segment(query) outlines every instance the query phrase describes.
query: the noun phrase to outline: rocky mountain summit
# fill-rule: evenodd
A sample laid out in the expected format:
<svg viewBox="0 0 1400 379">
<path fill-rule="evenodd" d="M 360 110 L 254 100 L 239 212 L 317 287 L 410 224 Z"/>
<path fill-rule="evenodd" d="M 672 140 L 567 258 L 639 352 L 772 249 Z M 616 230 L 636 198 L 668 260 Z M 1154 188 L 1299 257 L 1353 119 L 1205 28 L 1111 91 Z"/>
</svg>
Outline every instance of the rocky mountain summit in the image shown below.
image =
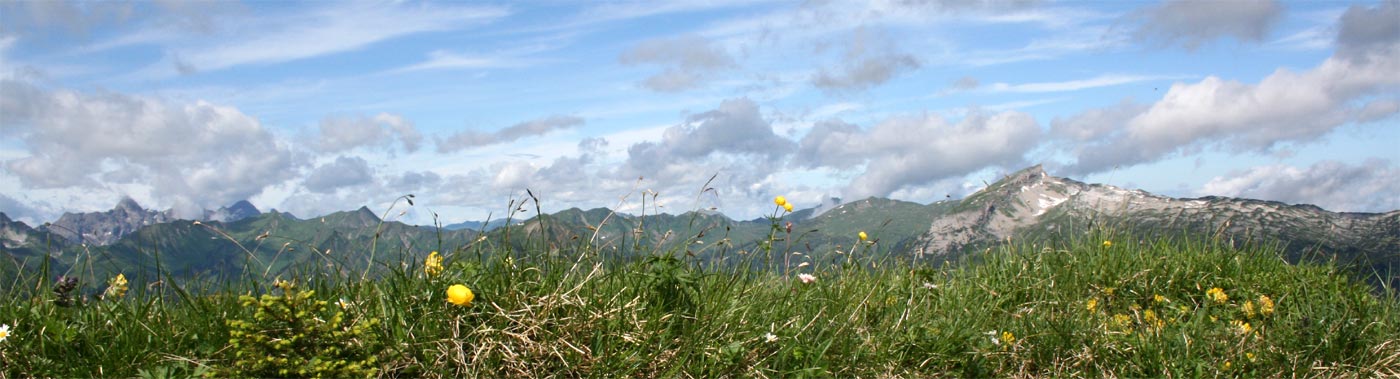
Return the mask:
<svg viewBox="0 0 1400 379">
<path fill-rule="evenodd" d="M 65 213 L 56 221 L 45 227 L 45 229 L 72 242 L 102 246 L 109 245 L 145 226 L 172 221 L 176 219 L 170 211 L 161 212 L 144 209 L 134 200 L 128 197 L 123 197 L 112 210 L 104 212 L 74 213 Z"/>
<path fill-rule="evenodd" d="M 259 210 L 249 202 L 245 200 L 241 200 L 231 205 L 211 211 L 209 210 L 204 211 L 203 221 L 233 222 L 256 216 L 262 214 Z"/>
<path fill-rule="evenodd" d="M 928 229 L 911 246 L 914 253 L 933 256 L 956 254 L 971 246 L 983 245 L 1008 238 L 1033 238 L 1082 232 L 1095 227 L 1132 232 L 1137 235 L 1181 236 L 1186 234 L 1224 237 L 1239 243 L 1250 242 L 1279 243 L 1294 258 L 1310 254 L 1337 257 L 1339 261 L 1382 269 L 1400 266 L 1400 211 L 1381 213 L 1347 213 L 1331 212 L 1312 205 L 1292 205 L 1279 202 L 1220 197 L 1181 199 L 1156 195 L 1140 190 L 1129 190 L 1103 184 L 1089 184 L 1049 175 L 1038 165 L 1017 172 L 964 199 L 955 202 L 934 217 Z"/>
</svg>

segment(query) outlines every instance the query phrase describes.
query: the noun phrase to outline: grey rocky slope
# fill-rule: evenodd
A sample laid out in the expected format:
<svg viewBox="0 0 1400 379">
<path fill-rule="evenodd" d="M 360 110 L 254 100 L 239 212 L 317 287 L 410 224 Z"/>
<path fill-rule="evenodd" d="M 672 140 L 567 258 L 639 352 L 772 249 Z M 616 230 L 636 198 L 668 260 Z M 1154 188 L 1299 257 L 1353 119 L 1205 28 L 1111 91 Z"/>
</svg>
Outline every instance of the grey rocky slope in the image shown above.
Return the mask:
<svg viewBox="0 0 1400 379">
<path fill-rule="evenodd" d="M 109 245 L 145 226 L 176 220 L 169 211 L 163 212 L 144 209 L 135 200 L 124 196 L 112 210 L 104 212 L 74 213 L 65 213 L 56 221 L 48 225 L 45 229 L 74 243 L 92 244 L 102 246 Z"/>
<path fill-rule="evenodd" d="M 1293 260 L 1305 258 L 1335 259 L 1344 264 L 1353 264 L 1377 270 L 1381 276 L 1398 277 L 1386 272 L 1400 268 L 1400 211 L 1381 213 L 1346 213 L 1332 212 L 1310 205 L 1292 205 L 1278 202 L 1219 197 L 1182 199 L 1160 196 L 1139 190 L 1129 190 L 1107 185 L 1089 184 L 1048 175 L 1040 165 L 1017 172 L 953 205 L 934 217 L 929 229 L 911 246 L 913 253 L 936 257 L 954 255 L 967 251 L 969 247 L 981 246 L 1011 238 L 1043 238 L 1060 237 L 1097 228 L 1132 232 L 1136 235 L 1185 236 L 1216 236 L 1235 243 L 1264 243 L 1281 245 Z"/>
</svg>

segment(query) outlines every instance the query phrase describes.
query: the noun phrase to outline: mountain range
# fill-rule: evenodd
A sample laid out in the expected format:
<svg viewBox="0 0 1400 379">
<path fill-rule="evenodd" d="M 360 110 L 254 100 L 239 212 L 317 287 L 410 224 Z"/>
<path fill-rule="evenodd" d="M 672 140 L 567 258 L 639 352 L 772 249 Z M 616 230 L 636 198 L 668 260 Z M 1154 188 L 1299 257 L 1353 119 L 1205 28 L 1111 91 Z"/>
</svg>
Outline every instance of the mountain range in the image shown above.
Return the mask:
<svg viewBox="0 0 1400 379">
<path fill-rule="evenodd" d="M 1289 260 L 1333 260 L 1358 269 L 1361 274 L 1400 285 L 1400 210 L 1383 213 L 1337 213 L 1313 206 L 1223 197 L 1181 199 L 1051 176 L 1038 165 L 1011 174 L 966 198 L 923 204 L 876 197 L 793 212 L 774 219 L 735 220 L 715 212 L 705 211 L 678 214 L 628 215 L 601 208 L 585 210 L 575 208 L 522 220 L 455 224 L 439 229 L 382 220 L 367 208 L 303 220 L 276 211 L 261 213 L 246 201 L 206 213 L 200 222 L 173 219 L 168 212 L 149 211 L 125 198 L 110 212 L 66 214 L 48 227 L 34 228 L 0 214 L 0 246 L 9 260 L 0 263 L 0 274 L 18 269 L 36 269 L 45 260 L 57 272 L 84 271 L 99 278 L 98 272 L 212 278 L 238 278 L 241 274 L 278 275 L 314 263 L 349 272 L 365 270 L 373 254 L 377 269 L 393 269 L 381 262 L 416 261 L 432 249 L 450 254 L 507 243 L 514 253 L 567 253 L 567 246 L 588 242 L 599 251 L 630 258 L 660 251 L 683 252 L 703 260 L 736 264 L 735 257 L 762 251 L 783 257 L 776 262 L 791 266 L 796 252 L 805 260 L 838 259 L 857 250 L 856 232 L 865 231 L 877 245 L 871 252 L 887 258 L 942 264 L 971 256 L 1008 241 L 1060 246 L 1106 230 L 1146 240 L 1157 237 L 1210 238 L 1234 244 L 1270 244 L 1281 248 Z"/>
</svg>

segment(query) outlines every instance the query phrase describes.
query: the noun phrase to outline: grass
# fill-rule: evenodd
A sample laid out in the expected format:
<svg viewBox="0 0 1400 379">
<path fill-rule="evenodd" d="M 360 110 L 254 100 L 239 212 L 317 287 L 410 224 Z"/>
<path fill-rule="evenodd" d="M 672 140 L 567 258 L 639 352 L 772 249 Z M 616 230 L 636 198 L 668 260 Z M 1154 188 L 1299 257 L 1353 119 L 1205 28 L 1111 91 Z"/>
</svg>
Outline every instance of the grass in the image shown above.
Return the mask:
<svg viewBox="0 0 1400 379">
<path fill-rule="evenodd" d="M 277 282 L 249 279 L 212 285 L 134 278 L 125 297 L 91 295 L 74 305 L 59 306 L 53 278 L 29 273 L 6 285 L 0 301 L 0 322 L 13 328 L 0 345 L 0 377 L 166 377 L 254 375 L 257 363 L 270 365 L 260 376 L 299 376 L 254 353 L 278 351 L 331 367 L 365 362 L 376 377 L 1091 377 L 1235 376 L 1371 377 L 1400 375 L 1400 305 L 1389 288 L 1379 293 L 1335 265 L 1285 263 L 1279 250 L 1266 246 L 1235 247 L 1207 239 L 1171 238 L 1144 241 L 1107 231 L 1060 242 L 1022 241 L 976 255 L 975 261 L 935 268 L 885 256 L 878 244 L 858 243 L 852 231 L 850 252 L 813 261 L 804 254 L 716 249 L 725 260 L 772 263 L 783 270 L 697 260 L 673 249 L 638 257 L 619 257 L 581 240 L 571 246 L 518 250 L 488 241 L 443 254 L 445 269 L 433 276 L 424 271 L 425 250 L 392 265 L 372 280 L 310 264 Z M 459 283 L 470 287 L 476 298 L 469 307 L 447 303 L 445 289 Z M 769 246 L 785 247 L 777 218 Z M 797 275 L 811 274 L 816 280 L 805 284 Z M 79 278 L 92 284 L 108 278 Z"/>
</svg>

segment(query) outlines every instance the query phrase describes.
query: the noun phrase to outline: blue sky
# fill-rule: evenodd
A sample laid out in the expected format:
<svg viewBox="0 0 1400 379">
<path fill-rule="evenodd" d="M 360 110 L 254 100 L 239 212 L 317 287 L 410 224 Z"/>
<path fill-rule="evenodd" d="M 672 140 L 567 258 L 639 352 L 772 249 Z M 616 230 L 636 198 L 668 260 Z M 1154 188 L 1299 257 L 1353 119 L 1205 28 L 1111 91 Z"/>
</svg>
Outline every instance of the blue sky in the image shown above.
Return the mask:
<svg viewBox="0 0 1400 379">
<path fill-rule="evenodd" d="M 124 195 L 146 206 L 192 214 L 243 199 L 305 217 L 366 206 L 382 211 L 400 195 L 415 193 L 417 205 L 395 219 L 421 224 L 501 217 L 530 188 L 546 211 L 603 206 L 650 213 L 715 208 L 737 218 L 753 218 L 772 211 L 771 197 L 782 194 L 804 209 L 834 198 L 887 197 L 924 203 L 968 194 L 1009 172 L 1040 163 L 1053 175 L 1183 197 L 1218 195 L 1314 204 L 1336 211 L 1374 212 L 1400 209 L 1400 6 L 1395 2 L 1286 2 L 1234 0 L 1145 2 L 961 1 L 790 2 L 786 1 L 542 2 L 0 2 L 0 212 L 35 224 L 55 219 L 60 213 L 108 210 Z"/>
</svg>

